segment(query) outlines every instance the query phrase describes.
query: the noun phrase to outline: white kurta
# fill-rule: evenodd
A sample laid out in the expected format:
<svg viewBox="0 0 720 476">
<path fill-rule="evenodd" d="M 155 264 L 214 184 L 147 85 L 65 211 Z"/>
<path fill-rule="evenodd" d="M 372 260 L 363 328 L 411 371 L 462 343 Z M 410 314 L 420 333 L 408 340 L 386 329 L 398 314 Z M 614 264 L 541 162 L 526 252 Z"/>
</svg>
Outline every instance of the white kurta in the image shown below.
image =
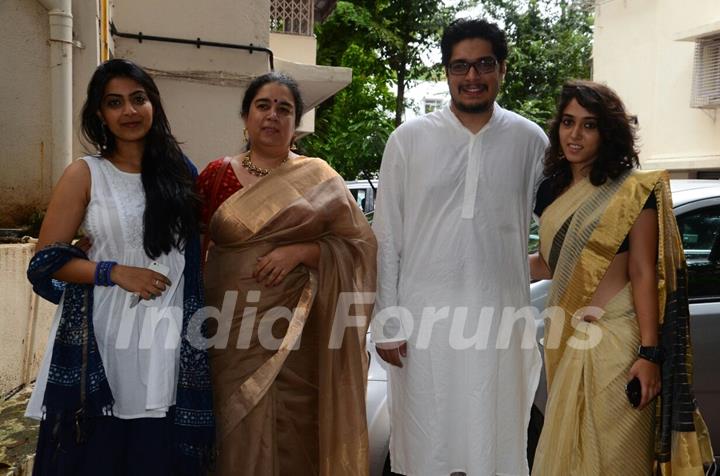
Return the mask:
<svg viewBox="0 0 720 476">
<path fill-rule="evenodd" d="M 170 253 L 159 256 L 156 261 L 169 266 L 168 277 L 173 284 L 156 300 L 130 307 L 131 295 L 119 286 L 94 286 L 93 301 L 93 324 L 99 352 L 114 400 L 113 415 L 125 419 L 155 417 L 164 417 L 171 406 L 175 404 L 180 347 L 180 333 L 182 322 L 185 253 L 173 248 Z M 152 261 L 146 254 L 143 247 L 143 216 L 145 208 L 145 195 L 140 174 L 120 171 L 109 161 L 97 157 L 87 156 L 82 158 L 88 165 L 91 175 L 91 196 L 82 226 L 92 243 L 88 256 L 93 261 L 114 261 L 127 266 L 146 267 Z M 42 405 L 50 366 L 53 346 L 63 306 L 62 301 L 55 314 L 44 358 L 39 369 L 36 385 L 26 410 L 26 417 L 41 418 L 43 411 Z"/>
<path fill-rule="evenodd" d="M 471 134 L 448 107 L 403 124 L 389 138 L 383 158 L 373 227 L 378 239 L 378 287 L 375 319 L 372 330 L 374 342 L 408 339 L 409 345 L 403 368 L 392 367 L 388 372 L 391 421 L 390 447 L 393 471 L 414 476 L 446 476 L 453 472 L 466 472 L 468 476 L 523 475 L 528 473 L 526 454 L 528 417 L 541 370 L 540 356 L 534 338 L 535 332 L 533 319 L 500 319 L 504 308 L 519 309 L 529 305 L 528 233 L 535 190 L 542 176 L 542 159 L 547 142 L 545 133 L 533 123 L 495 104 L 492 118 L 478 134 Z M 413 317 L 400 328 L 378 318 L 379 312 L 394 305 L 408 310 Z M 510 343 L 498 338 L 501 320 L 510 327 Z"/>
</svg>

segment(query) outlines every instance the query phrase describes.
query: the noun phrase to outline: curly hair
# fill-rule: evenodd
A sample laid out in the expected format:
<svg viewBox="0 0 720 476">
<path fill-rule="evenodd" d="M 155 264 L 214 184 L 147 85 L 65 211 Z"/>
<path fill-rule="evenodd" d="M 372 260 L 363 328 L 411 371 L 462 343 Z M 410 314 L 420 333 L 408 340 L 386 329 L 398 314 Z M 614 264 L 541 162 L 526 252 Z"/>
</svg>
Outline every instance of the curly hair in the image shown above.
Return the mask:
<svg viewBox="0 0 720 476">
<path fill-rule="evenodd" d="M 456 44 L 464 40 L 478 38 L 486 40 L 491 44 L 493 52 L 499 64 L 507 59 L 508 53 L 508 46 L 505 33 L 495 24 L 482 19 L 466 19 L 462 18 L 454 21 L 447 26 L 443 33 L 441 41 L 441 62 L 443 66 L 447 67 L 451 58 L 453 49 Z"/>
<path fill-rule="evenodd" d="M 546 151 L 544 161 L 544 175 L 552 180 L 553 192 L 558 193 L 567 187 L 572 181 L 572 174 L 570 163 L 565 159 L 560 142 L 559 134 L 563 113 L 570 102 L 574 99 L 584 108 L 596 116 L 600 141 L 597 158 L 592 163 L 589 178 L 593 185 L 598 186 L 610 179 L 615 179 L 628 169 L 639 167 L 639 162 L 634 123 L 635 119 L 627 114 L 623 102 L 611 88 L 597 82 L 576 80 L 565 83 L 561 91 L 556 113 L 550 124 L 549 131 L 550 143 Z"/>
</svg>

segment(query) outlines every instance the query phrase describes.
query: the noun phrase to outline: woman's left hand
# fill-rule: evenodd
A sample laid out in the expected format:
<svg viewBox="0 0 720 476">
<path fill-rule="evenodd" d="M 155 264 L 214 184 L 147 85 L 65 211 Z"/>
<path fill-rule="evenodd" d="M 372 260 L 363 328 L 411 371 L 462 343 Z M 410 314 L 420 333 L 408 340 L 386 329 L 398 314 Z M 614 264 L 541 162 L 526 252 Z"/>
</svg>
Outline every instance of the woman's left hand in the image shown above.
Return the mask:
<svg viewBox="0 0 720 476">
<path fill-rule="evenodd" d="M 276 286 L 282 283 L 286 276 L 296 267 L 301 263 L 302 258 L 297 248 L 291 244 L 287 246 L 281 246 L 276 248 L 266 255 L 258 258 L 256 267 L 253 275 L 256 279 L 258 283 L 263 283 L 269 287 Z"/>
<path fill-rule="evenodd" d="M 640 404 L 636 409 L 642 410 L 659 394 L 661 387 L 661 382 L 660 365 L 639 357 L 629 371 L 628 381 L 636 377 L 639 379 L 641 386 L 641 399 Z"/>
</svg>

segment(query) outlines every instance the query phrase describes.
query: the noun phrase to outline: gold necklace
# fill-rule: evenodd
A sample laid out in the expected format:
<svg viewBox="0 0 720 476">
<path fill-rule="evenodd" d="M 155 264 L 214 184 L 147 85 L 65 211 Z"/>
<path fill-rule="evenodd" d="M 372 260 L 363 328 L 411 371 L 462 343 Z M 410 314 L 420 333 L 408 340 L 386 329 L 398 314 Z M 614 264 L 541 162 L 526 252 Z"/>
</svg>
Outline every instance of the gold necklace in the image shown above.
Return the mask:
<svg viewBox="0 0 720 476">
<path fill-rule="evenodd" d="M 251 151 L 249 151 L 247 156 L 242 159 L 241 163 L 244 168 L 248 170 L 251 174 L 259 177 L 263 177 L 267 175 L 276 168 L 281 166 L 288 161 L 289 157 L 290 156 L 286 156 L 278 166 L 272 169 L 267 169 L 258 167 L 252 162 L 251 157 Z"/>
</svg>

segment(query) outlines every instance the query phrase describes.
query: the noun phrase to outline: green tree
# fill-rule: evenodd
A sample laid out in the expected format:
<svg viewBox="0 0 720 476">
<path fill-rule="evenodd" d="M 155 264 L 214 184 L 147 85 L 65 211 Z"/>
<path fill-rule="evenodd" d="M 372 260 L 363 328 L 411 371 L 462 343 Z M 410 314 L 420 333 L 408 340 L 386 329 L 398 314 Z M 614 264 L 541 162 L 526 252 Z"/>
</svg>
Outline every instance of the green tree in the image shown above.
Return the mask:
<svg viewBox="0 0 720 476">
<path fill-rule="evenodd" d="M 504 107 L 519 113 L 545 127 L 555 111 L 555 104 L 562 84 L 569 79 L 589 79 L 591 74 L 592 30 L 592 11 L 587 2 L 576 0 L 479 0 L 490 19 L 497 21 L 505 29 L 510 47 L 507 72 L 500 99 Z"/>
<path fill-rule="evenodd" d="M 370 12 L 362 2 L 340 1 L 331 15 L 323 23 L 316 25 L 315 32 L 318 43 L 317 64 L 323 64 L 349 67 L 353 69 L 352 83 L 321 105 L 316 111 L 315 133 L 303 139 L 301 145 L 307 153 L 325 158 L 345 179 L 351 180 L 360 177 L 370 178 L 378 170 L 386 140 L 393 129 L 391 115 L 394 99 L 389 86 L 392 78 L 390 70 L 382 59 L 373 39 L 378 28 Z"/>
<path fill-rule="evenodd" d="M 316 116 L 315 133 L 303 139 L 301 145 L 309 154 L 322 157 L 348 181 L 360 177 L 371 178 L 378 170 L 385 144 L 390 133 L 394 128 L 390 114 L 394 99 L 388 87 L 387 78 L 382 74 L 378 74 L 373 70 L 376 66 L 372 53 L 355 44 L 351 44 L 342 55 L 340 65 L 353 67 L 352 83 L 319 108 Z"/>
<path fill-rule="evenodd" d="M 464 2 L 454 7 L 445 6 L 442 1 L 432 0 L 394 0 L 396 1 L 377 2 L 378 6 L 375 13 L 382 28 L 379 32 L 379 49 L 392 72 L 396 86 L 395 116 L 394 121 L 396 126 L 400 125 L 405 108 L 405 90 L 410 81 L 429 77 L 433 68 L 423 63 L 423 56 L 432 48 L 437 47 L 444 27 L 451 21 L 458 10 L 464 7 Z"/>
<path fill-rule="evenodd" d="M 316 25 L 315 31 L 318 43 L 318 64 L 346 66 L 353 68 L 353 79 L 350 85 L 317 109 L 315 134 L 303 140 L 302 145 L 311 154 L 322 156 L 347 179 L 372 176 L 378 170 L 385 143 L 390 132 L 401 123 L 405 105 L 405 89 L 411 81 L 427 77 L 433 68 L 423 64 L 422 57 L 432 47 L 437 45 L 442 29 L 460 6 L 448 7 L 436 0 L 349 0 L 338 2 L 334 11 L 323 23 Z M 390 89 L 390 83 L 395 85 L 395 95 Z"/>
</svg>

